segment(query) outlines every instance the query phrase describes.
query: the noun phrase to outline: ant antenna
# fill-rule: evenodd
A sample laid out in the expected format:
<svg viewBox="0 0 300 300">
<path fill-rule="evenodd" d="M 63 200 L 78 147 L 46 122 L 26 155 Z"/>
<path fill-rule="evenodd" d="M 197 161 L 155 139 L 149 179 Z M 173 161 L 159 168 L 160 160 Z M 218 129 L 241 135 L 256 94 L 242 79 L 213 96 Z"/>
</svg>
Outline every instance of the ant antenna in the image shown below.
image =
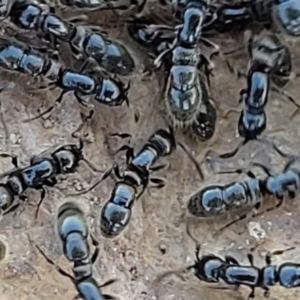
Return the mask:
<svg viewBox="0 0 300 300">
<path fill-rule="evenodd" d="M 128 96 L 128 94 L 131 84 L 131 80 L 130 80 L 124 89 L 124 91 L 125 101 L 128 108 L 130 107 L 129 100 L 127 96 Z"/>
<path fill-rule="evenodd" d="M 27 123 L 31 121 L 35 120 L 43 116 L 52 111 L 59 105 L 62 100 L 65 93 L 66 92 L 62 92 L 59 97 L 55 100 L 55 104 L 47 109 L 47 110 L 36 116 L 28 119 L 23 120 L 23 123 Z"/>
<path fill-rule="evenodd" d="M 178 144 L 182 149 L 188 156 L 191 159 L 195 166 L 202 181 L 204 180 L 204 177 L 203 172 L 199 164 L 192 154 L 191 153 L 187 148 L 188 147 L 180 142 L 178 142 Z"/>
<path fill-rule="evenodd" d="M 79 196 L 83 194 L 85 194 L 91 191 L 92 190 L 103 181 L 111 174 L 114 169 L 114 167 L 113 167 L 109 169 L 108 169 L 99 180 L 98 180 L 89 188 L 78 193 L 72 194 L 67 194 L 68 198 L 70 196 L 74 197 L 72 196 Z"/>
<path fill-rule="evenodd" d="M 87 165 L 93 172 L 101 173 L 105 172 L 103 170 L 99 170 L 92 162 L 85 158 L 83 154 L 82 155 L 82 151 L 84 147 L 84 142 L 82 138 L 79 138 L 79 145 L 78 150 L 80 153 L 80 160 L 84 161 Z"/>
</svg>

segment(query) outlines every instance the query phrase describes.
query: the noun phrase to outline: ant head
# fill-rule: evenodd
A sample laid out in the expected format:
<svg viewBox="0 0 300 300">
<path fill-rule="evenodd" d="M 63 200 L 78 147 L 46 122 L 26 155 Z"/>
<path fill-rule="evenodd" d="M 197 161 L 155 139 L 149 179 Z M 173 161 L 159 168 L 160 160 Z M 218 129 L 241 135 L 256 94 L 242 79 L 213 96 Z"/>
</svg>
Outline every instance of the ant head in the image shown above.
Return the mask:
<svg viewBox="0 0 300 300">
<path fill-rule="evenodd" d="M 102 235 L 108 238 L 112 238 L 115 237 L 121 233 L 125 228 L 129 222 L 129 221 L 131 217 L 131 210 L 111 202 L 107 202 L 104 206 L 101 213 L 100 228 Z"/>
<path fill-rule="evenodd" d="M 102 84 L 96 95 L 95 99 L 100 102 L 107 105 L 112 106 L 119 106 L 125 101 L 128 107 L 129 107 L 129 101 L 127 96 L 130 88 L 130 80 L 126 87 L 125 85 L 124 87 L 123 83 L 116 77 L 114 78 L 103 79 Z"/>
<path fill-rule="evenodd" d="M 273 20 L 276 26 L 277 27 L 284 33 L 290 36 L 295 37 L 299 36 L 300 34 L 300 2 L 296 0 L 291 0 L 287 1 L 281 0 L 276 0 L 274 6 L 273 4 L 272 14 Z"/>
<path fill-rule="evenodd" d="M 280 267 L 280 271 L 278 275 L 279 279 L 279 283 L 280 282 L 282 286 L 291 288 L 300 287 L 300 264 L 286 263 Z"/>
</svg>

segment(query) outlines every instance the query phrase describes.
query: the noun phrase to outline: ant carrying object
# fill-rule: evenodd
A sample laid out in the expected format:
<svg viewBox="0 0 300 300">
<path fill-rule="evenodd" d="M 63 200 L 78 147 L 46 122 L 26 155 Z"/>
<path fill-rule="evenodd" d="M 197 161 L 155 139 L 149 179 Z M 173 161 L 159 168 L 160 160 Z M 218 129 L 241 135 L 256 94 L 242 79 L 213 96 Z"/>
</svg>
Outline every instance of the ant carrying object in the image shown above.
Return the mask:
<svg viewBox="0 0 300 300">
<path fill-rule="evenodd" d="M 100 286 L 98 284 L 93 276 L 92 268 L 99 255 L 99 244 L 95 238 L 89 233 L 84 214 L 80 207 L 75 202 L 67 202 L 59 207 L 56 219 L 56 228 L 63 247 L 63 253 L 70 263 L 72 268 L 73 275 L 71 275 L 65 271 L 46 255 L 44 251 L 29 237 L 29 241 L 35 246 L 42 256 L 46 259 L 48 263 L 52 264 L 61 275 L 69 278 L 73 283 L 77 290 L 78 294 L 76 298 L 81 298 L 87 300 L 113 300 L 117 298 L 107 294 L 103 294 L 100 289 L 111 284 L 117 280 L 110 280 Z M 87 240 L 90 235 L 95 250 L 92 256 L 91 254 L 90 247 Z"/>
<path fill-rule="evenodd" d="M 73 135 L 81 129 L 94 115 L 94 106 L 90 101 L 91 96 L 98 102 L 110 106 L 120 106 L 125 101 L 129 106 L 129 102 L 127 95 L 130 87 L 130 83 L 125 87 L 118 78 L 103 77 L 99 75 L 98 68 L 92 68 L 94 61 L 88 60 L 84 63 L 80 71 L 75 71 L 68 69 L 55 58 L 49 58 L 38 51 L 14 39 L 0 38 L 0 67 L 13 72 L 18 72 L 29 75 L 33 77 L 38 77 L 47 82 L 45 86 L 37 88 L 41 91 L 44 90 L 52 90 L 58 88 L 62 90 L 54 105 L 35 117 L 25 120 L 24 122 L 35 120 L 50 112 L 61 103 L 65 94 L 72 91 L 78 103 L 89 110 L 89 114 L 85 118 Z"/>
<path fill-rule="evenodd" d="M 259 288 L 264 290 L 264 296 L 269 298 L 270 292 L 270 287 L 278 284 L 285 288 L 293 288 L 300 287 L 300 264 L 292 263 L 290 262 L 279 265 L 272 265 L 272 256 L 279 255 L 296 248 L 294 246 L 284 250 L 278 250 L 267 254 L 265 260 L 266 266 L 259 268 L 254 265 L 253 254 L 249 252 L 248 259 L 251 265 L 242 265 L 232 256 L 227 255 L 224 259 L 213 254 L 201 255 L 200 252 L 200 244 L 191 235 L 188 228 L 187 233 L 196 243 L 196 260 L 194 264 L 177 271 L 170 271 L 166 272 L 157 278 L 155 281 L 160 281 L 166 276 L 193 269 L 194 271 L 194 275 L 201 281 L 215 284 L 223 282 L 238 289 L 242 285 L 247 286 L 252 290 L 248 297 L 249 300 L 255 298 L 255 289 Z"/>
</svg>

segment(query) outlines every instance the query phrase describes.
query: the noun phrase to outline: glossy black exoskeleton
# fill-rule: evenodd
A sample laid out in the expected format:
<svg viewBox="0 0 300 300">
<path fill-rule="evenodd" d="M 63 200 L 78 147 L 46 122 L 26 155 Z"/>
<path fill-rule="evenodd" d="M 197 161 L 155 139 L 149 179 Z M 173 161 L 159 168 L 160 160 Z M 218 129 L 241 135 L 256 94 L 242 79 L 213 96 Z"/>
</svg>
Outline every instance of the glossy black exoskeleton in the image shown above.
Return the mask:
<svg viewBox="0 0 300 300">
<path fill-rule="evenodd" d="M 244 106 L 243 110 L 238 121 L 238 129 L 239 135 L 245 140 L 231 152 L 219 156 L 223 158 L 228 158 L 234 156 L 248 141 L 257 139 L 263 132 L 266 128 L 267 122 L 265 107 L 268 101 L 269 91 L 273 91 L 284 96 L 299 109 L 300 105 L 296 103 L 294 99 L 281 89 L 287 82 L 292 70 L 291 59 L 291 55 L 287 47 L 283 46 L 275 35 L 262 33 L 250 39 L 249 46 L 249 50 L 250 60 L 248 65 L 247 84 L 247 88 L 240 91 L 240 98 L 239 102 L 243 102 Z M 270 83 L 270 78 L 272 81 L 272 86 Z"/>
<path fill-rule="evenodd" d="M 31 241 L 48 262 L 56 267 L 57 271 L 62 275 L 71 279 L 77 290 L 79 297 L 86 300 L 95 300 L 116 299 L 115 297 L 101 292 L 100 288 L 111 284 L 115 280 L 111 280 L 100 286 L 93 277 L 93 265 L 96 261 L 100 252 L 99 244 L 93 236 L 89 232 L 85 219 L 84 213 L 78 205 L 72 202 L 65 203 L 59 208 L 56 221 L 56 225 L 58 234 L 63 246 L 63 252 L 65 256 L 72 265 L 73 276 L 68 273 L 58 266 L 57 266 L 55 262 L 46 255 L 43 250 L 32 241 Z M 91 254 L 90 247 L 87 240 L 90 235 L 95 250 L 92 256 Z"/>
<path fill-rule="evenodd" d="M 153 177 L 152 173 L 165 167 L 166 165 L 155 166 L 156 162 L 162 158 L 171 155 L 175 150 L 176 144 L 172 130 L 168 131 L 161 129 L 153 134 L 142 148 L 138 154 L 134 155 L 134 149 L 128 145 L 122 146 L 116 153 L 126 150 L 126 167 L 122 175 L 117 164 L 110 169 L 95 183 L 89 189 L 76 194 L 70 194 L 70 196 L 77 196 L 88 192 L 93 189 L 110 175 L 113 171 L 117 181 L 111 194 L 110 198 L 106 203 L 102 209 L 100 219 L 100 229 L 103 236 L 110 238 L 116 237 L 125 229 L 131 219 L 132 209 L 135 202 L 142 196 L 149 185 L 158 188 L 163 188 L 166 182 L 162 179 Z M 202 171 L 197 163 L 187 148 L 183 144 L 179 143 L 178 144 L 195 164 L 201 178 L 203 178 Z M 110 136 L 118 136 L 122 138 L 131 136 L 126 133 L 121 134 L 117 133 Z"/>
<path fill-rule="evenodd" d="M 18 41 L 5 38 L 0 38 L 0 67 L 10 71 L 18 72 L 35 77 L 39 76 L 49 83 L 43 89 L 51 89 L 60 88 L 62 91 L 56 100 L 54 105 L 44 112 L 37 116 L 27 120 L 28 121 L 36 119 L 52 111 L 63 99 L 64 93 L 73 92 L 77 101 L 82 105 L 90 110 L 89 118 L 91 118 L 94 112 L 92 103 L 90 103 L 90 96 L 93 96 L 96 101 L 106 105 L 113 106 L 121 105 L 125 101 L 128 105 L 128 100 L 127 95 L 130 84 L 126 87 L 116 78 L 105 77 L 99 76 L 99 72 L 88 70 L 91 65 L 89 61 L 83 65 L 79 72 L 67 69 L 55 58 L 50 58 Z"/>
<path fill-rule="evenodd" d="M 144 44 L 155 41 L 155 47 L 157 52 L 162 51 L 153 63 L 158 68 L 166 55 L 171 52 L 171 64 L 165 90 L 165 111 L 168 123 L 174 128 L 185 128 L 191 131 L 192 135 L 197 137 L 199 133 L 199 116 L 205 112 L 204 106 L 209 106 L 210 112 L 215 108 L 209 104 L 210 102 L 206 85 L 198 69 L 202 66 L 205 66 L 206 74 L 209 73 L 209 67 L 212 67 L 212 63 L 200 51 L 198 43 L 200 40 L 210 46 L 217 48 L 215 45 L 202 37 L 201 33 L 209 3 L 209 1 L 188 1 L 183 13 L 182 24 L 178 26 L 176 30 L 163 26 L 149 25 L 143 28 L 135 25 L 131 26 L 131 35 L 137 30 L 135 38 L 140 40 Z M 215 119 L 206 117 L 206 123 L 209 121 L 214 123 L 209 124 L 210 130 L 215 130 Z M 199 139 L 203 140 L 210 137 L 212 134 L 202 135 L 200 131 Z M 174 41 L 169 43 L 170 37 L 174 35 Z M 168 38 L 167 44 L 164 40 L 165 36 Z"/>
<path fill-rule="evenodd" d="M 5 178 L 5 182 L 0 184 L 0 208 L 3 215 L 14 209 L 21 204 L 20 200 L 24 202 L 27 198 L 24 193 L 29 189 L 33 189 L 41 191 L 41 198 L 36 209 L 36 218 L 38 215 L 39 209 L 46 195 L 47 190 L 46 187 L 54 187 L 57 183 L 57 178 L 61 175 L 71 174 L 76 172 L 78 166 L 80 161 L 85 161 L 93 171 L 98 171 L 89 161 L 85 159 L 82 152 L 83 150 L 83 144 L 81 140 L 79 146 L 72 144 L 58 147 L 52 153 L 48 150 L 37 156 L 32 157 L 29 165 L 22 168 L 19 167 L 17 158 L 12 156 L 12 162 L 15 167 L 16 168 L 0 175 L 1 178 Z M 1 154 L 1 156 L 7 157 L 7 154 Z"/>
<path fill-rule="evenodd" d="M 249 25 L 255 22 L 264 23 L 262 24 L 269 25 L 272 21 L 271 11 L 273 4 L 273 0 L 259 0 L 257 1 L 247 1 L 239 2 L 232 4 L 228 3 L 224 3 L 220 5 L 210 5 L 209 9 L 208 18 L 211 18 L 211 23 L 203 29 L 204 32 L 208 32 L 215 31 L 219 33 L 229 32 L 235 29 L 243 29 Z"/>
<path fill-rule="evenodd" d="M 273 0 L 272 13 L 273 20 L 276 26 L 284 33 L 290 36 L 294 37 L 298 37 L 300 34 L 300 2 L 297 0 Z"/>
<path fill-rule="evenodd" d="M 105 237 L 112 238 L 120 234 L 127 226 L 131 218 L 133 204 L 142 196 L 150 183 L 155 187 L 160 188 L 164 187 L 165 183 L 162 179 L 152 177 L 151 172 L 161 169 L 166 165 L 158 166 L 152 166 L 161 158 L 170 155 L 174 152 L 176 144 L 173 135 L 165 130 L 160 129 L 152 135 L 137 155 L 134 155 L 134 150 L 128 144 L 121 147 L 117 152 L 126 150 L 126 168 L 123 174 L 121 174 L 118 166 L 116 165 L 105 173 L 101 179 L 94 184 L 89 190 L 94 188 L 114 171 L 117 181 L 109 200 L 102 209 L 100 219 L 100 226 L 101 232 Z M 128 137 L 128 134 L 113 134 L 112 136 Z M 86 190 L 75 195 L 86 193 Z M 140 187 L 143 190 L 139 191 Z"/>
<path fill-rule="evenodd" d="M 242 182 L 235 182 L 225 185 L 213 185 L 202 188 L 191 196 L 188 203 L 188 210 L 192 215 L 205 218 L 212 217 L 224 214 L 229 210 L 240 209 L 246 207 L 253 206 L 257 211 L 267 195 L 274 196 L 277 200 L 277 204 L 265 211 L 270 211 L 275 209 L 282 205 L 286 194 L 291 199 L 295 198 L 297 193 L 300 189 L 300 169 L 294 166 L 295 160 L 293 156 L 286 165 L 282 173 L 276 174 L 272 174 L 268 168 L 259 163 L 252 163 L 252 165 L 260 168 L 267 176 L 263 178 L 256 178 L 253 172 L 240 169 L 229 171 L 218 172 L 221 174 L 236 173 L 245 173 L 250 178 Z M 246 213 L 237 219 L 224 226 L 220 231 L 247 217 Z M 277 147 L 273 145 L 274 149 L 283 157 L 289 157 L 282 153 Z M 252 217 L 263 214 L 253 211 Z"/>
<path fill-rule="evenodd" d="M 249 252 L 248 257 L 250 265 L 242 265 L 232 256 L 227 256 L 223 259 L 213 254 L 201 255 L 200 252 L 200 245 L 197 241 L 196 250 L 196 260 L 194 264 L 183 269 L 188 270 L 194 269 L 194 275 L 201 281 L 209 283 L 225 283 L 232 286 L 238 287 L 242 285 L 248 286 L 251 290 L 251 291 L 247 299 L 253 299 L 255 296 L 255 289 L 259 288 L 264 290 L 264 296 L 269 298 L 270 292 L 270 287 L 274 286 L 278 283 L 281 287 L 288 288 L 293 288 L 300 287 L 300 264 L 290 262 L 279 265 L 272 265 L 272 256 L 284 254 L 282 253 L 295 249 L 295 247 L 291 247 L 284 250 L 279 250 L 266 254 L 266 266 L 259 268 L 254 265 L 253 255 Z M 157 278 L 156 281 L 161 281 L 161 279 L 171 274 L 177 274 L 179 271 L 168 271 Z"/>
<path fill-rule="evenodd" d="M 233 4 L 225 3 L 218 5 L 210 5 L 207 20 L 210 24 L 204 28 L 203 27 L 204 32 L 208 32 L 215 31 L 219 33 L 227 32 L 237 28 L 243 28 L 255 22 L 263 24 L 268 28 L 273 25 L 274 25 L 282 32 L 290 36 L 295 37 L 300 36 L 300 4 L 298 0 L 259 0 L 255 1 L 241 1 Z"/>
<path fill-rule="evenodd" d="M 44 34 L 44 38 L 50 42 L 55 49 L 58 45 L 57 40 L 67 42 L 70 46 L 73 53 L 76 58 L 92 58 L 103 68 L 108 72 L 125 76 L 132 72 L 135 66 L 132 58 L 125 47 L 118 42 L 107 37 L 107 34 L 95 26 L 85 26 L 76 24 L 77 19 L 73 18 L 66 21 L 55 14 L 50 12 L 52 7 L 42 4 L 28 0 L 24 1 L 16 1 L 11 6 L 6 16 L 15 27 L 25 30 L 33 30 Z"/>
</svg>

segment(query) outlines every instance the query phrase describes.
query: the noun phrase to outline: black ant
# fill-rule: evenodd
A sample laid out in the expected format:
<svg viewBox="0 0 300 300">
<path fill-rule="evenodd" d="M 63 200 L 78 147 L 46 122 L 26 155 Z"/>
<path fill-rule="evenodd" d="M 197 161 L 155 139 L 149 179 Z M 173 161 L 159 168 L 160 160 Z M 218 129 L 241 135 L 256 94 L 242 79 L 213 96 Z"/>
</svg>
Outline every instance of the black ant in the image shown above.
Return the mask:
<svg viewBox="0 0 300 300">
<path fill-rule="evenodd" d="M 293 288 L 300 287 L 300 264 L 292 263 L 284 263 L 280 265 L 272 265 L 272 256 L 276 255 L 280 255 L 288 251 L 295 249 L 295 247 L 291 247 L 287 249 L 275 251 L 266 255 L 266 266 L 262 268 L 259 268 L 254 265 L 253 254 L 249 252 L 248 259 L 251 265 L 242 265 L 232 256 L 228 255 L 223 259 L 213 254 L 201 255 L 200 252 L 200 244 L 191 235 L 188 228 L 187 233 L 196 243 L 196 260 L 194 264 L 177 271 L 172 271 L 166 272 L 157 278 L 155 281 L 160 281 L 165 277 L 172 274 L 177 274 L 185 270 L 194 270 L 194 275 L 201 281 L 209 283 L 215 283 L 224 282 L 228 285 L 237 288 L 242 285 L 248 286 L 251 290 L 251 292 L 248 297 L 249 300 L 255 298 L 255 289 L 260 288 L 264 290 L 264 296 L 269 297 L 270 292 L 269 287 L 278 284 L 283 287 L 288 288 Z"/>
<path fill-rule="evenodd" d="M 6 13 L 6 17 L 17 29 L 28 30 L 33 30 L 43 34 L 45 39 L 51 43 L 55 50 L 58 48 L 57 39 L 68 43 L 75 57 L 79 59 L 87 57 L 92 59 L 108 72 L 125 76 L 132 72 L 135 67 L 133 59 L 125 47 L 118 42 L 107 37 L 107 33 L 103 32 L 99 27 L 87 25 L 81 25 L 77 23 L 82 22 L 80 16 L 78 16 L 65 20 L 54 14 L 51 6 L 28 0 L 24 1 L 13 0 L 9 8 Z"/>
<path fill-rule="evenodd" d="M 79 207 L 78 205 L 72 202 L 67 202 L 60 206 L 56 219 L 56 227 L 58 234 L 63 246 L 63 252 L 65 256 L 72 265 L 73 276 L 65 271 L 46 255 L 45 252 L 28 237 L 30 242 L 35 246 L 48 263 L 52 264 L 61 275 L 69 278 L 73 283 L 77 289 L 78 295 L 76 298 L 81 298 L 87 300 L 91 299 L 95 300 L 118 299 L 108 294 L 103 294 L 100 289 L 115 282 L 115 280 L 110 280 L 99 286 L 93 276 L 92 268 L 99 255 L 99 243 L 89 232 L 83 211 Z M 91 237 L 92 243 L 95 248 L 94 254 L 91 257 L 90 247 L 87 240 L 89 235 Z"/>
<path fill-rule="evenodd" d="M 21 168 L 19 165 L 17 157 L 2 153 L 0 155 L 2 157 L 11 157 L 12 163 L 16 168 L 0 175 L 1 178 L 6 178 L 5 183 L 0 183 L 0 205 L 2 216 L 17 208 L 21 204 L 20 200 L 25 202 L 28 198 L 24 193 L 29 189 L 41 190 L 41 198 L 36 209 L 35 218 L 38 218 L 39 209 L 46 195 L 47 190 L 46 187 L 54 187 L 57 183 L 57 177 L 60 175 L 70 174 L 75 173 L 80 161 L 85 161 L 90 168 L 95 172 L 99 172 L 83 155 L 83 143 L 81 139 L 79 146 L 72 144 L 57 147 L 53 151 L 47 150 L 40 154 L 31 158 L 29 166 Z"/>
<path fill-rule="evenodd" d="M 212 217 L 224 214 L 229 210 L 238 209 L 249 206 L 255 207 L 251 217 L 255 217 L 279 207 L 283 204 L 285 195 L 288 194 L 290 199 L 296 198 L 296 192 L 300 190 L 300 170 L 293 165 L 297 158 L 288 156 L 282 152 L 273 144 L 273 148 L 283 157 L 289 157 L 290 159 L 281 173 L 274 174 L 265 166 L 256 162 L 251 163 L 252 166 L 262 169 L 267 176 L 263 178 L 256 178 L 252 171 L 248 170 L 240 169 L 218 172 L 218 174 L 226 174 L 235 173 L 240 174 L 244 173 L 250 178 L 242 182 L 235 182 L 225 185 L 213 185 L 202 188 L 189 198 L 188 207 L 188 211 L 193 215 L 199 217 Z M 269 208 L 263 212 L 258 213 L 256 212 L 260 207 L 266 196 L 274 196 L 277 200 L 277 204 L 273 207 Z M 248 214 L 244 214 L 237 219 L 232 221 L 220 229 L 217 234 L 237 222 L 246 218 Z"/>
<path fill-rule="evenodd" d="M 290 96 L 284 91 L 280 89 L 287 83 L 292 74 L 291 57 L 289 49 L 281 44 L 279 40 L 275 35 L 262 32 L 261 34 L 249 37 L 249 42 L 248 47 L 250 58 L 248 66 L 247 83 L 247 88 L 240 91 L 240 98 L 239 102 L 244 102 L 244 108 L 240 115 L 238 122 L 238 129 L 239 135 L 245 139 L 231 152 L 220 155 L 218 156 L 222 158 L 228 158 L 232 157 L 246 144 L 251 140 L 258 140 L 258 138 L 265 130 L 267 126 L 267 119 L 265 110 L 268 100 L 270 90 L 284 96 L 299 109 L 300 105 Z M 227 116 L 232 112 L 237 112 L 231 109 L 227 112 Z M 271 78 L 275 86 L 269 83 Z"/>
<path fill-rule="evenodd" d="M 142 196 L 151 182 L 153 187 L 160 188 L 165 187 L 165 181 L 159 178 L 154 178 L 151 173 L 159 170 L 165 168 L 165 165 L 154 166 L 160 158 L 171 155 L 176 150 L 176 144 L 172 130 L 168 131 L 161 129 L 153 133 L 137 155 L 134 155 L 134 149 L 128 145 L 121 147 L 116 153 L 126 150 L 126 168 L 122 175 L 117 164 L 110 169 L 94 184 L 88 190 L 75 194 L 69 196 L 77 196 L 86 193 L 94 188 L 104 180 L 114 171 L 117 181 L 111 194 L 110 198 L 103 207 L 100 218 L 100 225 L 101 233 L 106 237 L 112 238 L 120 234 L 127 226 L 131 218 L 133 204 Z M 178 143 L 182 149 L 186 152 L 189 157 L 195 164 L 201 178 L 203 177 L 202 171 L 192 156 L 183 144 Z M 121 134 L 117 133 L 110 136 L 118 136 L 122 138 L 131 136 L 127 133 Z"/>
</svg>

